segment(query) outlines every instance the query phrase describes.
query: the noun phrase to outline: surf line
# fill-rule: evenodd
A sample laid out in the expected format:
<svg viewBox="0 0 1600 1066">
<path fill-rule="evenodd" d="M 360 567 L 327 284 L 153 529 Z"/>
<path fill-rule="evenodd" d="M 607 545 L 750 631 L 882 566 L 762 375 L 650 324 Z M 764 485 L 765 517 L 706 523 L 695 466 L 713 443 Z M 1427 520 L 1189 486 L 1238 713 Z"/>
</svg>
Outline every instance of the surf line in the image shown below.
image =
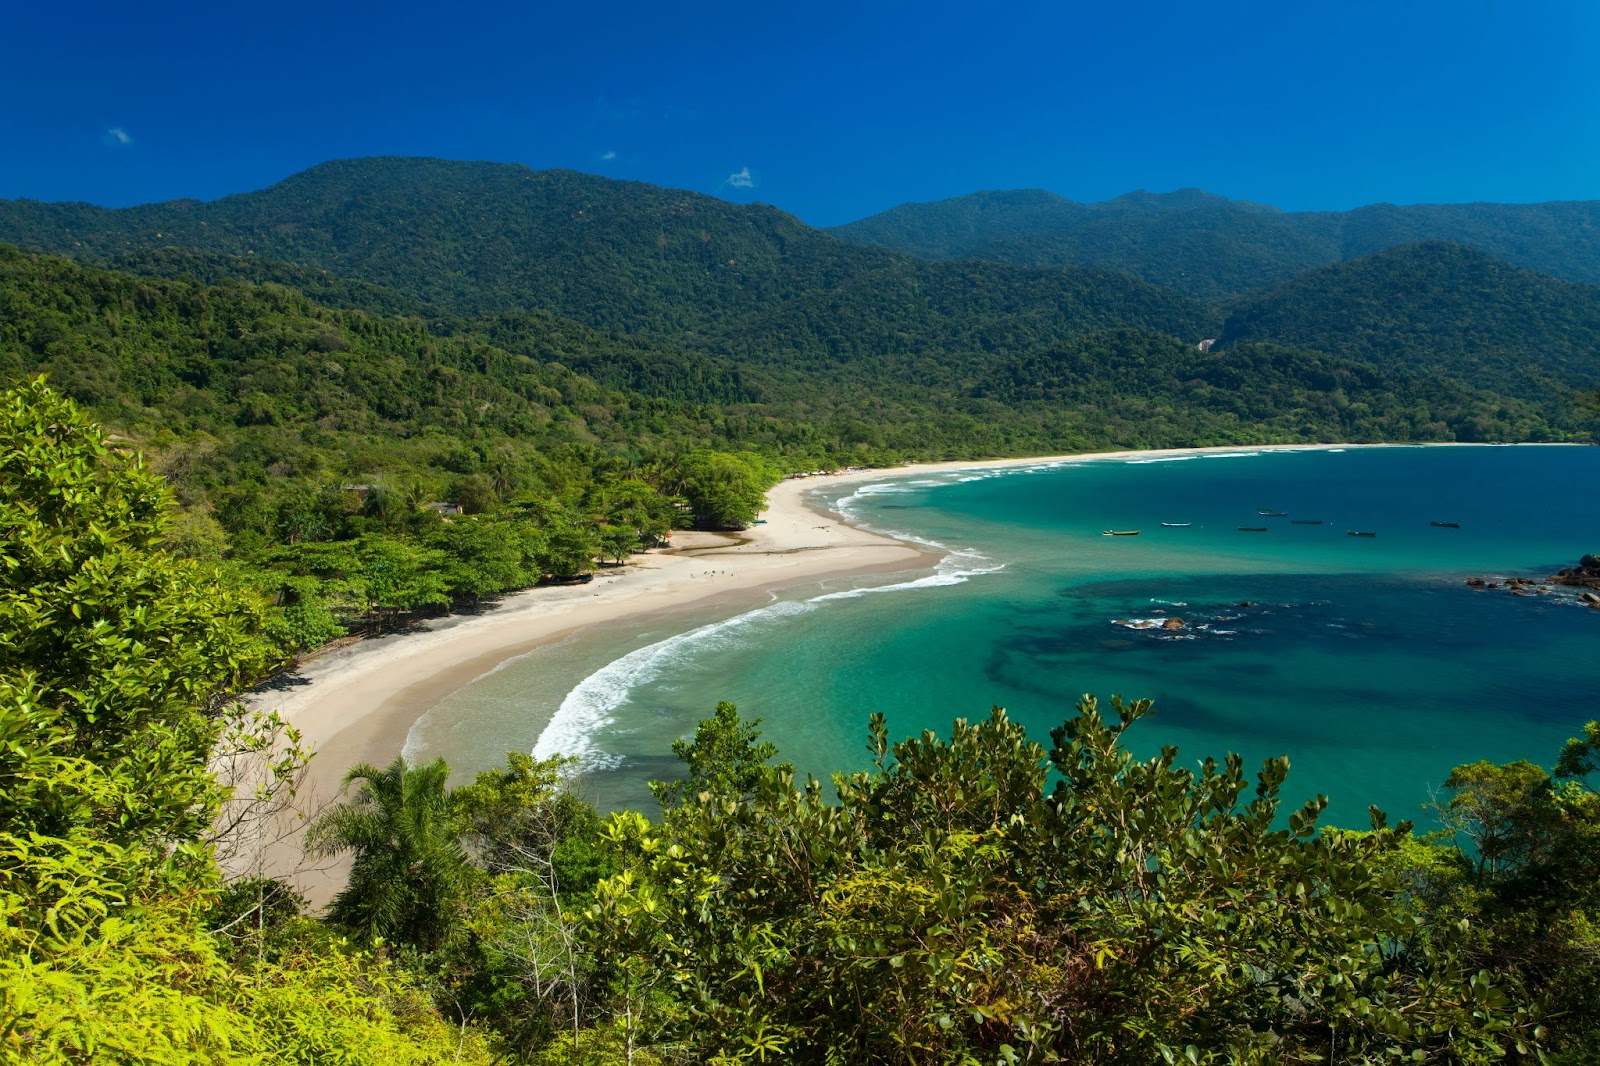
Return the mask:
<svg viewBox="0 0 1600 1066">
<path fill-rule="evenodd" d="M 852 599 L 880 593 L 899 592 L 961 584 L 975 576 L 996 572 L 1004 568 L 978 552 L 948 549 L 932 573 L 907 581 L 828 592 L 803 600 L 778 601 L 720 621 L 709 623 L 646 645 L 616 659 L 589 675 L 568 693 L 536 741 L 531 754 L 540 760 L 558 755 L 576 756 L 583 771 L 617 769 L 624 757 L 600 751 L 597 739 L 615 720 L 615 713 L 634 690 L 681 668 L 699 653 L 738 645 L 742 632 L 808 615 L 828 602 Z"/>
</svg>

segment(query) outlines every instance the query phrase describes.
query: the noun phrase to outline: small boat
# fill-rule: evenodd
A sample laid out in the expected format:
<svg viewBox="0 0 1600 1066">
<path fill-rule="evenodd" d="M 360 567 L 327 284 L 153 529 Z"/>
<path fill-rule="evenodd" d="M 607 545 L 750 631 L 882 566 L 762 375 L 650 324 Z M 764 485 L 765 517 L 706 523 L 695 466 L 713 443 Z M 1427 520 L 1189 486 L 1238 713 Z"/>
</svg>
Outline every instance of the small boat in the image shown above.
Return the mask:
<svg viewBox="0 0 1600 1066">
<path fill-rule="evenodd" d="M 1355 537 L 1375 537 L 1377 533 L 1368 531 L 1363 531 L 1347 530 L 1347 535 Z"/>
<path fill-rule="evenodd" d="M 1430 521 L 1429 526 L 1437 528 L 1443 528 L 1460 529 L 1460 522 Z"/>
<path fill-rule="evenodd" d="M 1292 519 L 1290 524 L 1307 525 L 1319 525 L 1323 524 L 1323 520 L 1319 519 Z"/>
<path fill-rule="evenodd" d="M 1193 522 L 1162 522 L 1161 525 L 1166 528 L 1187 528 L 1191 526 Z"/>
<path fill-rule="evenodd" d="M 1102 533 L 1103 536 L 1134 536 L 1139 535 L 1140 530 L 1127 530 L 1123 531 L 1115 530 L 1104 530 Z"/>
<path fill-rule="evenodd" d="M 1279 510 L 1262 509 L 1258 509 L 1258 515 L 1266 517 L 1283 517 L 1287 516 L 1288 512 Z"/>
<path fill-rule="evenodd" d="M 1237 527 L 1238 531 L 1251 532 L 1264 532 L 1268 531 L 1268 527 Z"/>
</svg>

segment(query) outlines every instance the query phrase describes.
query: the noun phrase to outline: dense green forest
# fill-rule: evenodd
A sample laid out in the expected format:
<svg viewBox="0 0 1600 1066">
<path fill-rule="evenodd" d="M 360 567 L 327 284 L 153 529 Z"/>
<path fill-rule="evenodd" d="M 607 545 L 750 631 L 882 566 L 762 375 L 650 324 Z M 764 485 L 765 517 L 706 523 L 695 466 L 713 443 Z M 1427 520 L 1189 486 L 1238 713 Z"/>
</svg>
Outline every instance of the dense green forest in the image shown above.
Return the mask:
<svg viewBox="0 0 1600 1066">
<path fill-rule="evenodd" d="M 1461 377 L 1508 396 L 1537 400 L 1568 388 L 1591 391 L 1600 380 L 1600 287 L 1563 282 L 1512 266 L 1472 249 L 1439 241 L 1410 245 L 1313 271 L 1242 303 L 1227 320 L 1219 344 L 1266 340 L 1364 360 L 1382 368 L 1397 367 Z"/>
<path fill-rule="evenodd" d="M 222 874 L 215 857 L 249 850 L 251 818 L 290 797 L 304 755 L 282 722 L 245 713 L 227 697 L 272 664 L 262 608 L 213 565 L 168 552 L 174 502 L 167 487 L 66 400 L 36 382 L 0 395 L 0 647 L 0 909 L 0 1047 L 8 1061 L 45 1063 L 834 1062 L 992 1063 L 1591 1062 L 1599 1051 L 1600 723 L 1566 744 L 1550 771 L 1528 763 L 1462 765 L 1440 786 L 1442 833 L 1425 838 L 1375 812 L 1365 833 L 1319 826 L 1324 800 L 1290 801 L 1288 759 L 1268 759 L 1252 777 L 1235 755 L 1184 770 L 1176 748 L 1137 761 L 1122 742 L 1153 710 L 1147 702 L 1082 700 L 1043 747 L 1001 712 L 896 743 L 879 715 L 864 722 L 875 768 L 831 782 L 798 781 L 752 722 L 726 703 L 675 747 L 684 776 L 657 786 L 659 812 L 599 815 L 564 785 L 567 767 L 518 755 L 451 791 L 445 764 L 351 767 L 348 799 L 317 814 L 306 840 L 314 855 L 351 855 L 351 879 L 321 919 L 281 882 Z M 253 764 L 231 793 L 212 771 Z"/>
<path fill-rule="evenodd" d="M 981 351 L 1016 343 L 1019 332 L 1044 343 L 1097 327 L 1139 324 L 1198 339 L 1216 318 L 1187 298 L 1116 272 L 928 263 L 845 243 L 768 206 L 742 207 L 697 194 L 564 171 L 533 172 L 521 166 L 417 159 L 365 159 L 322 164 L 265 190 L 203 204 L 185 201 L 114 211 L 77 205 L 0 201 L 0 241 L 95 261 L 159 255 L 167 247 L 291 261 L 427 301 L 446 312 L 471 314 L 531 308 L 566 316 L 600 329 L 746 359 L 831 359 L 966 347 Z"/>
<path fill-rule="evenodd" d="M 1310 269 L 1420 241 L 1437 240 L 1467 245 L 1522 267 L 1576 282 L 1600 283 L 1600 202 L 1557 202 L 1537 204 L 1371 205 L 1344 212 L 1285 212 L 1266 206 L 1189 189 L 1163 194 L 1135 192 L 1101 203 L 1079 204 L 1041 190 L 978 193 L 931 203 L 905 204 L 829 231 L 849 241 L 932 259 L 967 258 L 1038 267 L 1072 265 L 1121 270 L 1203 300 L 1227 299 L 1280 282 Z"/>
</svg>

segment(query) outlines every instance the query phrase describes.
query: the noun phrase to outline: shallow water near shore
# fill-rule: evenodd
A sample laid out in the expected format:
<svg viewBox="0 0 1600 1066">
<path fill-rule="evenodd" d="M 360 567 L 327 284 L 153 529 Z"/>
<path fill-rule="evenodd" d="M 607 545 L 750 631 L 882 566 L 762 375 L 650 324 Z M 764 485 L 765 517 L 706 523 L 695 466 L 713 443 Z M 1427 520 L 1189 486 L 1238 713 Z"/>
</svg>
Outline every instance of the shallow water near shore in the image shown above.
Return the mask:
<svg viewBox="0 0 1600 1066">
<path fill-rule="evenodd" d="M 1478 759 L 1552 761 L 1561 742 L 1600 712 L 1600 615 L 1559 594 L 1521 598 L 1465 588 L 1468 575 L 1546 576 L 1600 546 L 1600 449 L 1574 447 L 1360 449 L 1091 461 L 990 473 L 906 474 L 819 490 L 820 502 L 859 524 L 937 544 L 952 552 L 937 571 L 797 587 L 754 609 L 708 608 L 701 616 L 646 620 L 536 651 L 451 696 L 412 730 L 408 755 L 445 755 L 458 770 L 497 764 L 506 750 L 579 751 L 591 768 L 584 788 L 603 807 L 646 804 L 646 781 L 676 772 L 669 746 L 724 699 L 737 702 L 798 769 L 819 776 L 864 767 L 866 716 L 882 710 L 897 737 L 983 715 L 1000 703 L 1043 744 L 1083 692 L 1154 698 L 1157 713 L 1129 734 L 1140 755 L 1176 743 L 1186 764 L 1238 750 L 1250 761 L 1287 753 L 1293 767 L 1285 795 L 1292 802 L 1325 792 L 1333 822 L 1363 826 L 1368 803 L 1414 819 L 1453 765 Z M 1106 528 L 1141 530 L 1138 537 L 1102 537 Z"/>
</svg>

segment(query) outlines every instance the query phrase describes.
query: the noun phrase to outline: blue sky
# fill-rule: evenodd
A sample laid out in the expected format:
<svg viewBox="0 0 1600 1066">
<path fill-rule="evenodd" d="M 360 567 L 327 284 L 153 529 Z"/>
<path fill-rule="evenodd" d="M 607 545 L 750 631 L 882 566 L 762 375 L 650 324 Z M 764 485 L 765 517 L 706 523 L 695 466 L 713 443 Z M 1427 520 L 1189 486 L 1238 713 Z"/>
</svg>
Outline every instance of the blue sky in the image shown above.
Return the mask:
<svg viewBox="0 0 1600 1066">
<path fill-rule="evenodd" d="M 1600 198 L 1600 3 L 1590 0 L 1311 0 L 1082 3 L 621 3 L 578 6 L 474 0 L 453 3 L 96 3 L 18 3 L 6 14 L 0 48 L 9 101 L 0 112 L 0 196 L 121 205 L 187 196 L 205 199 L 262 187 L 327 158 L 411 154 L 564 167 L 777 205 L 818 226 L 845 222 L 909 200 L 932 200 L 982 189 L 1043 187 L 1080 201 L 1189 186 L 1291 209 L 1344 209 L 1358 204 Z"/>
</svg>

